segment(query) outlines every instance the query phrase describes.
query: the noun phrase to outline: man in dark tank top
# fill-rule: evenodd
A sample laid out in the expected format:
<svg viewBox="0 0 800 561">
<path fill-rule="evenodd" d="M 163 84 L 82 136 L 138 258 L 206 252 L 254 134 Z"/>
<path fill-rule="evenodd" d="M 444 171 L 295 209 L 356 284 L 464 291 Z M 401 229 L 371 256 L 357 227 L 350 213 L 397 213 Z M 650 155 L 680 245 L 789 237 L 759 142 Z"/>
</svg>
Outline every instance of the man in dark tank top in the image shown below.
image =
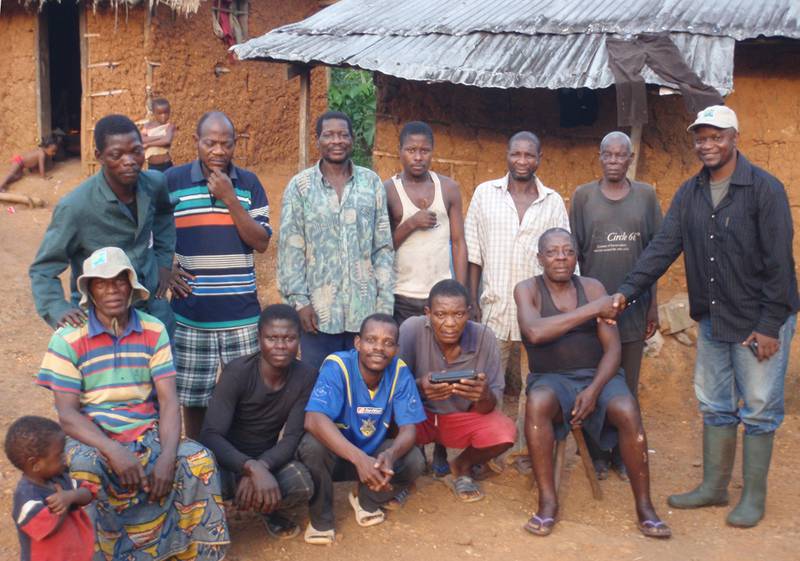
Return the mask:
<svg viewBox="0 0 800 561">
<path fill-rule="evenodd" d="M 527 382 L 527 398 L 525 432 L 538 490 L 538 511 L 525 525 L 526 530 L 538 536 L 546 536 L 552 532 L 558 512 L 558 500 L 554 482 L 553 449 L 555 441 L 566 438 L 572 426 L 579 425 L 605 450 L 619 442 L 622 459 L 629 474 L 634 497 L 639 530 L 647 537 L 666 538 L 671 537 L 671 530 L 656 514 L 650 496 L 648 448 L 638 404 L 628 388 L 620 368 L 621 346 L 617 326 L 602 319 L 614 317 L 612 300 L 598 280 L 574 276 L 577 260 L 575 240 L 567 230 L 553 227 L 539 238 L 537 257 L 544 274 L 523 281 L 516 286 L 514 293 L 523 342 L 528 352 L 530 373 Z"/>
</svg>

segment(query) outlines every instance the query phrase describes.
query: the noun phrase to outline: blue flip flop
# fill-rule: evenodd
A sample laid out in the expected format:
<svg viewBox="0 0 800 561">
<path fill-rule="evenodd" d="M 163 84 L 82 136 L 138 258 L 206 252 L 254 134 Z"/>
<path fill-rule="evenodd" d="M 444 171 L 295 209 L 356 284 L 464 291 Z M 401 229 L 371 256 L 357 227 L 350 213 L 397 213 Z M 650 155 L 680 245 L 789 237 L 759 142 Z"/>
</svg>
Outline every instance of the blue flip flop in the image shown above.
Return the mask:
<svg viewBox="0 0 800 561">
<path fill-rule="evenodd" d="M 546 517 L 542 518 L 535 513 L 523 527 L 525 530 L 534 535 L 542 537 L 547 536 L 551 534 L 555 525 L 555 519 L 551 517 Z"/>
</svg>

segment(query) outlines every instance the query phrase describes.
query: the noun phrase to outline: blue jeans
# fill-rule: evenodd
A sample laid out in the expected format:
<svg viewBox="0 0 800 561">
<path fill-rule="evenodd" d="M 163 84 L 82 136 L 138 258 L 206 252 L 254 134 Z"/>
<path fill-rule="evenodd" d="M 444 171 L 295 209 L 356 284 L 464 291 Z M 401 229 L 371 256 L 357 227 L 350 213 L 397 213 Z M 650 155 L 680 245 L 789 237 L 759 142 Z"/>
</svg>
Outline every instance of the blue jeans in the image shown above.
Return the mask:
<svg viewBox="0 0 800 561">
<path fill-rule="evenodd" d="M 317 371 L 326 357 L 330 354 L 336 352 L 349 350 L 353 348 L 355 333 L 347 332 L 332 334 L 324 333 L 319 331 L 315 334 L 304 332 L 301 333 L 301 361 Z"/>
<path fill-rule="evenodd" d="M 784 417 L 784 382 L 788 361 L 791 341 L 796 327 L 796 315 L 791 315 L 779 330 L 780 349 L 768 360 L 759 362 L 749 348 L 738 343 L 719 342 L 712 338 L 710 318 L 700 320 L 694 383 L 696 394 L 705 424 L 713 426 L 737 425 L 740 421 L 744 424 L 746 433 L 751 435 L 772 433 L 779 427 Z"/>
</svg>

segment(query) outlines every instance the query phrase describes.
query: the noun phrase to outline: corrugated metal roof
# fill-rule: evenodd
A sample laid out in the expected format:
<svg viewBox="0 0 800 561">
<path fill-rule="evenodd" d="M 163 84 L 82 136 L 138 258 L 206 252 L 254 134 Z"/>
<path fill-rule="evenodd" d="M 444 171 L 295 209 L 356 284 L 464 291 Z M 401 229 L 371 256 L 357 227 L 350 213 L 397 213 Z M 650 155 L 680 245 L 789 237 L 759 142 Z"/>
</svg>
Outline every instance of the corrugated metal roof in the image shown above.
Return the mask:
<svg viewBox="0 0 800 561">
<path fill-rule="evenodd" d="M 476 32 L 534 34 L 605 33 L 631 34 L 666 31 L 732 37 L 738 41 L 763 35 L 800 38 L 800 3 L 796 0 L 459 0 L 406 0 L 395 2 L 384 0 L 342 0 L 299 23 L 287 25 L 283 29 L 300 33 L 341 35 L 358 34 L 393 35 L 423 35 L 433 33 L 462 35 Z"/>
<path fill-rule="evenodd" d="M 722 0 L 706 3 L 696 0 L 407 0 L 391 3 L 384 0 L 343 0 L 303 21 L 282 27 L 232 48 L 240 59 L 258 59 L 355 67 L 412 80 L 450 82 L 481 87 L 516 88 L 607 87 L 614 83 L 608 66 L 605 42 L 608 36 L 622 37 L 645 32 L 667 32 L 698 76 L 726 96 L 732 89 L 734 41 L 763 35 L 800 38 L 798 0 Z M 647 82 L 675 87 L 646 68 L 643 74 Z"/>
<path fill-rule="evenodd" d="M 283 33 L 278 36 L 269 34 L 234 48 L 238 58 L 258 58 L 301 63 L 317 62 L 333 66 L 351 66 L 411 80 L 438 82 L 443 81 L 472 86 L 506 88 L 566 88 L 585 87 L 596 89 L 607 87 L 615 83 L 608 67 L 604 34 L 547 35 L 529 36 L 475 33 L 459 37 L 436 34 L 412 37 L 392 36 L 383 38 L 372 35 L 338 36 L 314 36 Z M 726 95 L 732 90 L 733 39 L 673 33 L 672 39 L 704 82 Z M 642 74 L 648 83 L 677 87 L 656 76 L 648 67 Z"/>
</svg>

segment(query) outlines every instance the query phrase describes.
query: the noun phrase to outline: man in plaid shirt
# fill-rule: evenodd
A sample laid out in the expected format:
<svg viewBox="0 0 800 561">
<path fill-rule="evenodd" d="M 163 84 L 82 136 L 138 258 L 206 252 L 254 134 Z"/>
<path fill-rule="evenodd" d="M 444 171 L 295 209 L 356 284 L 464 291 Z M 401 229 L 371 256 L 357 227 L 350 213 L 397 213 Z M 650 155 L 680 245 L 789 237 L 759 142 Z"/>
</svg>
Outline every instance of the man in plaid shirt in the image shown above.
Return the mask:
<svg viewBox="0 0 800 561">
<path fill-rule="evenodd" d="M 467 213 L 465 224 L 465 235 L 468 253 L 468 272 L 470 296 L 475 305 L 477 319 L 487 323 L 496 335 L 501 354 L 501 371 L 506 372 L 509 357 L 515 347 L 519 349 L 522 382 L 518 408 L 517 437 L 513 452 L 519 453 L 524 450 L 525 380 L 528 372 L 526 352 L 522 346 L 513 291 L 518 282 L 542 273 L 536 257 L 538 238 L 545 231 L 556 226 L 569 230 L 568 214 L 561 196 L 541 182 L 536 175 L 542 154 L 540 140 L 533 132 L 523 131 L 513 135 L 509 142 L 507 154 L 508 173 L 504 177 L 482 183 L 476 188 Z M 518 457 L 520 471 L 530 472 L 523 455 L 513 454 Z"/>
</svg>

